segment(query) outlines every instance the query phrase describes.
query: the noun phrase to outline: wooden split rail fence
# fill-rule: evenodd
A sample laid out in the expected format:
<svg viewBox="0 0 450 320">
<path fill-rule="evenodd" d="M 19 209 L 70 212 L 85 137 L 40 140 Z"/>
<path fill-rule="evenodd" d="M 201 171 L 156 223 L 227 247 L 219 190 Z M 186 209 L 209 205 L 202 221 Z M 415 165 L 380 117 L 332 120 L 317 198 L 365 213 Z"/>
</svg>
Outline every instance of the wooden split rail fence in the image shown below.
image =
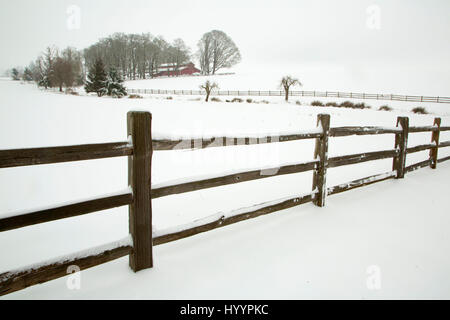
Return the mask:
<svg viewBox="0 0 450 320">
<path fill-rule="evenodd" d="M 0 219 L 0 232 L 71 217 L 125 205 L 129 205 L 129 223 L 130 241 L 121 241 L 88 254 L 77 254 L 32 267 L 15 270 L 0 274 L 0 296 L 37 284 L 65 276 L 69 266 L 76 265 L 82 270 L 128 255 L 131 269 L 135 271 L 153 267 L 152 247 L 245 220 L 310 202 L 321 207 L 325 205 L 327 196 L 393 178 L 403 178 L 406 173 L 429 165 L 433 170 L 439 162 L 450 160 L 450 156 L 438 159 L 438 148 L 450 147 L 450 141 L 440 142 L 439 137 L 441 131 L 450 131 L 450 127 L 442 127 L 440 118 L 435 119 L 433 126 L 417 127 L 410 127 L 408 117 L 398 117 L 397 127 L 388 128 L 378 127 L 340 127 L 330 128 L 330 116 L 326 114 L 318 114 L 318 128 L 315 132 L 255 138 L 218 137 L 209 139 L 163 140 L 152 140 L 151 131 L 151 114 L 146 112 L 129 112 L 127 116 L 128 134 L 132 142 L 125 142 L 42 148 L 6 150 L 0 150 L 0 168 L 23 166 L 124 156 L 128 156 L 128 170 L 130 190 L 122 193 Z M 191 149 L 224 146 L 282 142 L 315 138 L 314 161 L 275 168 L 272 175 L 261 174 L 261 170 L 242 172 L 229 175 L 151 188 L 151 160 L 153 151 L 168 150 Z M 152 233 L 152 199 L 177 194 L 282 175 L 305 172 L 313 170 L 312 192 L 308 194 L 269 202 L 236 211 L 232 214 L 220 216 L 207 222 L 188 226 L 164 234 Z M 356 135 L 376 135 L 379 134 L 395 134 L 394 148 L 387 150 L 340 156 L 328 158 L 328 150 L 329 138 Z M 326 182 L 327 169 L 347 165 L 388 158 L 393 158 L 392 171 L 359 179 L 332 187 L 327 187 Z M 431 132 L 431 143 L 408 148 L 408 134 L 418 132 Z M 405 166 L 407 154 L 418 152 L 429 150 L 429 159 L 409 166 Z"/>
<path fill-rule="evenodd" d="M 289 96 L 308 97 L 316 97 L 354 99 L 387 100 L 394 101 L 416 102 L 439 103 L 450 103 L 450 97 L 428 96 L 409 95 L 387 94 L 358 93 L 346 92 L 322 91 L 299 91 L 291 90 L 289 92 Z M 282 90 L 269 91 L 259 90 L 220 90 L 211 92 L 211 96 L 285 96 L 285 92 Z M 181 95 L 203 95 L 206 93 L 201 90 L 177 90 L 155 89 L 133 89 L 131 88 L 126 91 L 132 94 L 148 94 Z"/>
</svg>

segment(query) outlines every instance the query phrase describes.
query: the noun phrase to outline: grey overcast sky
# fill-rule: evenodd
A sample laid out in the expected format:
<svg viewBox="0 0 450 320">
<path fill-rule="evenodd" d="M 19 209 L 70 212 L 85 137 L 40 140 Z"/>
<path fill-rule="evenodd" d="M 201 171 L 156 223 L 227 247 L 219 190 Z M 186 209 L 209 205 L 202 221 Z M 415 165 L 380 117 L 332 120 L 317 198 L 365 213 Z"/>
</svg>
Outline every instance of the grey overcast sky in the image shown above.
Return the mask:
<svg viewBox="0 0 450 320">
<path fill-rule="evenodd" d="M 27 64 L 49 45 L 55 45 L 61 48 L 69 45 L 81 49 L 114 32 L 137 33 L 149 32 L 154 35 L 163 35 L 168 42 L 180 36 L 195 52 L 197 41 L 204 33 L 213 29 L 223 30 L 235 41 L 241 51 L 243 62 L 248 64 L 297 63 L 345 63 L 402 64 L 438 67 L 440 72 L 450 72 L 450 0 L 273 0 L 224 0 L 220 1 L 206 0 L 65 0 L 0 0 L 0 36 L 1 40 L 0 61 L 0 70 Z M 70 30 L 66 25 L 70 16 L 66 11 L 72 4 L 80 8 L 80 29 Z M 372 16 L 368 9 L 375 4 L 379 9 L 379 28 L 368 27 L 367 22 Z"/>
</svg>

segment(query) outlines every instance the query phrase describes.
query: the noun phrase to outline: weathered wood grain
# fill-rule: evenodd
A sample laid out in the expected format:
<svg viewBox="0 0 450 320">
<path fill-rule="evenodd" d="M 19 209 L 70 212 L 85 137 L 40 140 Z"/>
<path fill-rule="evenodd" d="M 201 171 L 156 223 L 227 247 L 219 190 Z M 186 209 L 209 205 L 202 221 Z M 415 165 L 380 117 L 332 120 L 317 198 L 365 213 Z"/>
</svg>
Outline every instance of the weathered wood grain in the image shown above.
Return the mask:
<svg viewBox="0 0 450 320">
<path fill-rule="evenodd" d="M 268 169 L 256 170 L 232 174 L 225 176 L 206 179 L 183 183 L 157 188 L 152 189 L 151 195 L 153 199 L 165 196 L 189 192 L 232 184 L 273 177 L 276 176 L 303 172 L 313 170 L 318 163 L 318 161 L 308 162 L 308 163 L 289 165 L 280 167 L 276 167 Z"/>
<path fill-rule="evenodd" d="M 335 127 L 330 129 L 330 136 L 333 137 L 340 137 L 354 135 L 367 135 L 388 134 L 393 134 L 398 133 L 399 129 L 390 129 L 379 127 L 362 127 L 356 126 L 354 127 Z"/>
<path fill-rule="evenodd" d="M 52 221 L 72 217 L 94 212 L 131 204 L 134 196 L 130 193 L 124 194 L 89 200 L 76 203 L 32 212 L 15 216 L 0 219 L 0 232 Z"/>
<path fill-rule="evenodd" d="M 450 156 L 446 156 L 446 157 L 441 158 L 436 161 L 439 163 L 444 162 L 448 160 L 450 160 Z"/>
<path fill-rule="evenodd" d="M 365 162 L 370 161 L 383 159 L 395 157 L 399 152 L 395 150 L 383 150 L 385 151 L 380 151 L 364 153 L 340 156 L 329 158 L 328 163 L 328 167 L 331 168 L 347 165 Z"/>
<path fill-rule="evenodd" d="M 380 174 L 374 175 L 359 179 L 351 181 L 351 182 L 340 184 L 339 185 L 328 188 L 328 195 L 332 195 L 347 191 L 364 186 L 394 178 L 396 175 L 395 171 L 391 173 L 386 174 Z"/>
<path fill-rule="evenodd" d="M 430 159 L 423 161 L 410 165 L 404 168 L 405 172 L 411 172 L 417 170 L 417 169 L 426 167 L 430 165 L 431 164 L 431 160 Z"/>
<path fill-rule="evenodd" d="M 420 145 L 412 147 L 406 149 L 406 153 L 409 154 L 415 153 L 418 152 L 424 151 L 435 148 L 437 146 L 434 144 L 422 144 L 424 145 Z"/>
<path fill-rule="evenodd" d="M 35 269 L 30 269 L 22 271 L 16 273 L 12 272 L 7 272 L 0 275 L 0 295 L 4 295 L 38 284 L 59 278 L 68 275 L 68 267 L 74 265 L 83 270 L 111 261 L 130 254 L 134 249 L 130 246 L 124 246 L 105 251 L 101 253 L 81 258 L 73 259 L 69 259 L 56 263 L 39 267 Z"/>
<path fill-rule="evenodd" d="M 439 142 L 440 138 L 440 134 L 441 118 L 435 118 L 434 121 L 434 125 L 437 126 L 438 130 L 432 132 L 431 142 L 435 145 L 431 148 L 429 153 L 430 161 L 430 166 L 432 169 L 436 169 L 438 156 Z"/>
<path fill-rule="evenodd" d="M 154 238 L 154 246 L 178 240 L 198 234 L 245 220 L 255 218 L 259 216 L 300 205 L 312 201 L 312 195 L 307 195 L 305 196 L 292 198 L 276 204 L 270 205 L 237 215 L 229 217 L 222 217 L 215 221 L 204 225 L 195 227 L 178 232 L 160 236 Z"/>
<path fill-rule="evenodd" d="M 312 189 L 318 191 L 314 199 L 314 204 L 322 208 L 325 204 L 325 199 L 327 195 L 326 184 L 326 177 L 328 165 L 328 146 L 330 126 L 330 115 L 326 114 L 319 114 L 317 117 L 317 126 L 322 128 L 322 135 L 320 138 L 316 138 L 315 145 L 314 158 L 320 160 L 313 174 L 313 180 Z"/>
<path fill-rule="evenodd" d="M 127 115 L 127 125 L 128 135 L 132 137 L 133 145 L 133 155 L 128 157 L 128 176 L 129 184 L 133 191 L 133 201 L 129 207 L 129 230 L 133 239 L 134 249 L 129 261 L 131 268 L 136 272 L 153 266 L 152 247 L 152 220 L 151 187 L 152 144 L 151 127 L 151 114 L 147 112 L 129 112 Z"/>
<path fill-rule="evenodd" d="M 398 150 L 398 155 L 395 156 L 393 160 L 393 170 L 397 170 L 397 174 L 396 178 L 404 178 L 407 149 L 408 140 L 409 126 L 409 117 L 397 117 L 397 124 L 402 130 L 402 132 L 395 135 L 395 149 Z"/>
<path fill-rule="evenodd" d="M 321 133 L 301 133 L 303 134 L 282 135 L 278 136 L 252 137 L 218 137 L 203 139 L 200 138 L 196 139 L 190 139 L 168 140 L 157 139 L 153 140 L 153 150 L 173 150 L 196 149 L 215 147 L 233 146 L 242 145 L 249 145 L 291 141 L 309 139 L 320 137 Z"/>
<path fill-rule="evenodd" d="M 409 131 L 410 133 L 425 132 L 434 132 L 439 130 L 439 128 L 435 126 L 427 126 L 419 127 L 415 126 L 417 127 L 409 127 Z"/>
<path fill-rule="evenodd" d="M 0 168 L 35 165 L 55 163 L 86 160 L 132 155 L 133 150 L 128 142 L 119 142 L 117 143 L 89 144 L 84 145 L 66 146 L 56 147 L 36 148 L 22 149 L 0 150 Z"/>
</svg>

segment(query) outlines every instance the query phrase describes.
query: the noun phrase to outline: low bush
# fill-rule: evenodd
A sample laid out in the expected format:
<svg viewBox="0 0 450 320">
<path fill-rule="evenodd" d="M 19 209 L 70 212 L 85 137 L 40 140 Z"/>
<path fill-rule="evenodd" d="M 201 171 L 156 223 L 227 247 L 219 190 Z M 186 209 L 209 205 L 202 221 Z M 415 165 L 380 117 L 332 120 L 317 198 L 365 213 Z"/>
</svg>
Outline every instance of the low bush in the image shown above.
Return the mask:
<svg viewBox="0 0 450 320">
<path fill-rule="evenodd" d="M 79 94 L 78 92 L 71 88 L 66 88 L 65 91 L 66 94 L 74 95 L 78 96 Z"/>
<path fill-rule="evenodd" d="M 247 103 L 251 103 L 254 101 L 250 98 L 249 98 L 247 99 L 246 100 Z"/>
<path fill-rule="evenodd" d="M 262 100 L 261 103 L 265 104 L 269 104 L 269 101 L 265 100 Z"/>
<path fill-rule="evenodd" d="M 346 101 L 342 102 L 339 106 L 339 107 L 348 108 L 354 108 L 354 103 L 353 103 L 350 101 Z"/>
<path fill-rule="evenodd" d="M 171 96 L 166 97 L 167 100 L 173 100 L 173 97 Z"/>
<path fill-rule="evenodd" d="M 324 104 L 320 101 L 316 101 L 318 100 L 311 102 L 311 106 L 324 106 Z"/>
<path fill-rule="evenodd" d="M 411 111 L 417 114 L 428 114 L 427 110 L 423 107 L 416 107 L 411 110 Z"/>
<path fill-rule="evenodd" d="M 298 99 L 295 103 L 297 105 L 301 105 L 301 103 Z"/>
<path fill-rule="evenodd" d="M 240 98 L 234 98 L 230 101 L 234 103 L 235 102 L 241 103 L 244 101 Z"/>
<path fill-rule="evenodd" d="M 222 102 L 222 100 L 216 97 L 212 97 L 211 100 L 213 102 Z"/>
<path fill-rule="evenodd" d="M 130 94 L 129 97 L 129 99 L 142 99 L 143 97 L 137 94 Z"/>
<path fill-rule="evenodd" d="M 382 105 L 384 106 L 380 106 L 378 110 L 381 111 L 392 111 L 393 109 L 387 105 Z"/>
<path fill-rule="evenodd" d="M 364 102 L 361 103 L 358 103 L 354 104 L 353 108 L 358 109 L 370 109 L 371 107 L 367 105 L 366 106 Z"/>
<path fill-rule="evenodd" d="M 335 102 L 328 102 L 324 105 L 326 106 L 333 107 L 338 107 L 339 105 Z"/>
</svg>

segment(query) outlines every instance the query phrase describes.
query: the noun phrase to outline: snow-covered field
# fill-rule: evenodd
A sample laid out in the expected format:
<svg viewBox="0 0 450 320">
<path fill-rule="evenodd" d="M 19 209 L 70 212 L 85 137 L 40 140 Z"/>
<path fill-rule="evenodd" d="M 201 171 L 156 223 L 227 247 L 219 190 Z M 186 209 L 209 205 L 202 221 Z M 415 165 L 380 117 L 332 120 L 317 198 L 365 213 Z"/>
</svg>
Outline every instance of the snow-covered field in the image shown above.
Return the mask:
<svg viewBox="0 0 450 320">
<path fill-rule="evenodd" d="M 356 298 L 450 298 L 450 267 L 448 230 L 450 223 L 446 198 L 450 165 L 444 162 L 437 170 L 424 169 L 410 174 L 403 180 L 389 181 L 331 197 L 326 208 L 318 208 L 308 204 L 155 248 L 155 268 L 133 275 L 125 258 L 82 272 L 82 289 L 78 291 L 67 290 L 64 278 L 26 289 L 3 298 Z M 330 113 L 332 126 L 355 125 L 395 126 L 397 115 L 410 116 L 410 125 L 432 125 L 434 116 L 442 116 L 443 125 L 450 125 L 448 105 L 436 106 L 430 115 L 417 115 L 403 111 L 416 106 L 404 104 L 393 112 L 303 106 L 283 102 L 281 97 L 269 104 L 207 103 L 177 96 L 172 101 L 159 96 L 140 99 L 117 99 L 67 95 L 39 90 L 35 86 L 2 80 L 0 84 L 0 149 L 121 141 L 126 141 L 126 113 L 130 110 L 147 110 L 153 113 L 153 136 L 233 135 L 314 129 L 317 113 Z M 0 169 L 0 215 L 42 206 L 118 191 L 127 187 L 127 161 L 126 157 L 79 162 L 4 169 Z M 128 209 L 124 207 L 79 217 L 0 233 L 0 272 L 121 239 L 128 235 Z M 154 224 L 156 229 L 168 228 L 216 213 L 311 191 L 311 172 L 277 177 L 153 200 Z M 313 156 L 313 140 L 254 146 L 238 146 L 191 151 L 154 151 L 152 172 L 153 184 L 198 175 L 219 174 L 226 171 L 262 167 L 270 165 L 311 160 Z M 393 148 L 393 135 L 374 136 L 334 138 L 330 141 L 330 156 Z M 329 186 L 391 170 L 391 159 L 329 169 L 327 180 Z M 366 268 L 372 265 L 380 266 L 382 274 L 382 290 L 370 291 L 366 286 Z M 147 80 L 152 83 L 174 80 L 169 89 L 196 89 L 197 84 L 190 78 Z M 410 134 L 409 146 L 430 142 L 430 134 Z M 427 159 L 427 151 L 408 156 L 407 164 Z M 227 81 L 232 85 L 234 76 L 216 76 Z M 442 133 L 441 140 L 450 140 L 450 133 Z M 450 155 L 450 150 L 440 150 L 440 156 Z M 178 80 L 185 83 L 176 88 Z M 159 88 L 152 85 L 144 84 L 148 88 Z"/>
</svg>

